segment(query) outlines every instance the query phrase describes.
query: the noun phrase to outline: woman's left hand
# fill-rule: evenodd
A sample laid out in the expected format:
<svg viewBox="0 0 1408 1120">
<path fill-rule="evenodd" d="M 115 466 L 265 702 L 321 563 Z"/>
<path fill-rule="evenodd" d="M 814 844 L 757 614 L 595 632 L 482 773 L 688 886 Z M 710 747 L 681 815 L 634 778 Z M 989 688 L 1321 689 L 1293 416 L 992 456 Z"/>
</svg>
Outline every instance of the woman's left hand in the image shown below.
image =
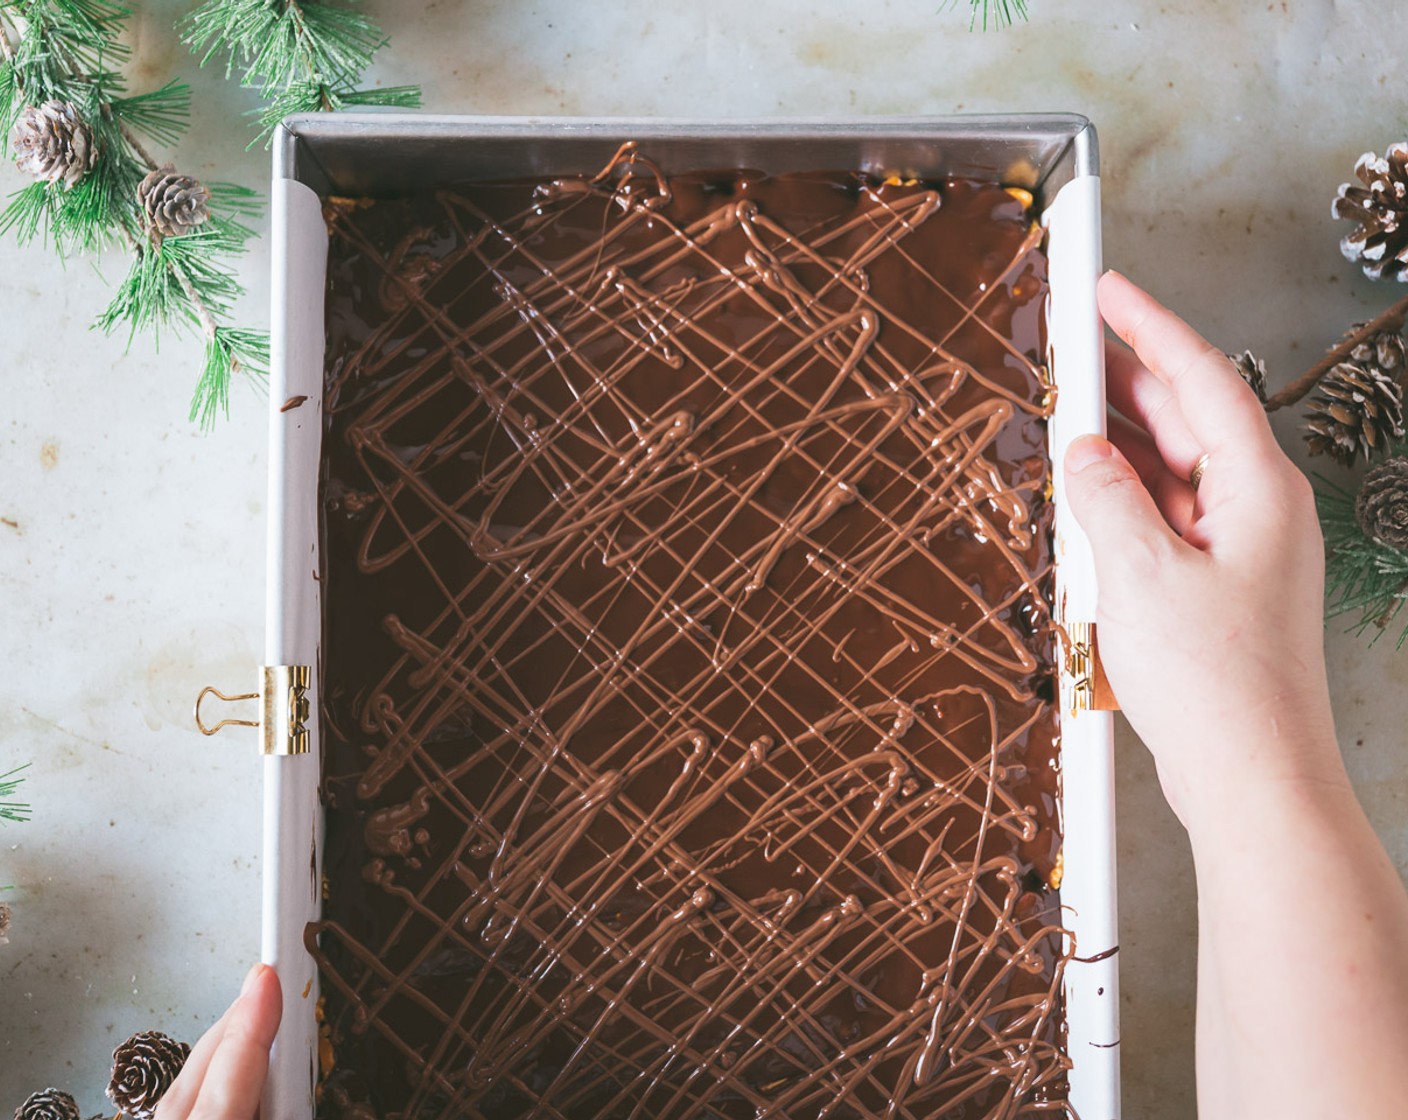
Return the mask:
<svg viewBox="0 0 1408 1120">
<path fill-rule="evenodd" d="M 247 975 L 239 995 L 221 1019 L 197 1042 L 179 1076 L 163 1096 L 155 1113 L 155 1120 L 254 1120 L 268 1071 L 269 1054 L 282 1015 L 282 997 L 279 981 L 273 969 L 260 963 Z"/>
</svg>

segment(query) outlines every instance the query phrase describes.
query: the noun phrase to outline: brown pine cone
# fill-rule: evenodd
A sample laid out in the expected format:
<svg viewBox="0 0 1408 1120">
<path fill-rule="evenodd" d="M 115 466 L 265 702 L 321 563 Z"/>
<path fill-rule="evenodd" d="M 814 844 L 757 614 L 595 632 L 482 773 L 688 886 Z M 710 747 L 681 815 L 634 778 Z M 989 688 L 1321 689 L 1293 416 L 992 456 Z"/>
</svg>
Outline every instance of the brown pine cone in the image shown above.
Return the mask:
<svg viewBox="0 0 1408 1120">
<path fill-rule="evenodd" d="M 0 903 L 0 944 L 6 944 L 12 921 L 12 913 L 10 904 Z"/>
<path fill-rule="evenodd" d="M 40 105 L 25 108 L 12 128 L 10 139 L 18 168 L 39 180 L 64 183 L 69 189 L 76 185 L 93 166 L 97 157 L 97 145 L 91 129 L 72 104 L 51 99 Z"/>
<path fill-rule="evenodd" d="M 189 1056 L 190 1047 L 158 1031 L 144 1031 L 133 1035 L 114 1050 L 112 1075 L 105 1094 L 121 1112 L 135 1120 L 146 1120 L 152 1116 L 162 1095 L 170 1088 Z"/>
<path fill-rule="evenodd" d="M 1254 356 L 1250 350 L 1244 350 L 1240 356 L 1228 352 L 1227 356 L 1243 379 L 1251 386 L 1260 401 L 1264 404 L 1267 399 L 1266 372 L 1265 363 Z"/>
<path fill-rule="evenodd" d="M 1331 209 L 1334 217 L 1352 219 L 1361 224 L 1341 241 L 1341 251 L 1347 259 L 1360 262 L 1365 274 L 1371 278 L 1408 279 L 1408 142 L 1391 145 L 1382 158 L 1371 152 L 1361 155 L 1354 172 L 1362 185 L 1342 184 Z"/>
<path fill-rule="evenodd" d="M 1359 458 L 1367 459 L 1404 436 L 1402 376 L 1408 359 L 1403 338 L 1394 331 L 1379 332 L 1353 348 L 1349 357 L 1336 365 L 1321 379 L 1305 413 L 1305 435 L 1311 455 L 1325 454 L 1350 467 Z"/>
<path fill-rule="evenodd" d="M 150 227 L 163 237 L 176 237 L 193 230 L 209 219 L 209 190 L 194 177 L 177 172 L 171 163 L 146 174 L 138 185 L 137 196 Z"/>
<path fill-rule="evenodd" d="M 1394 456 L 1366 473 L 1354 506 L 1356 521 L 1367 537 L 1398 549 L 1408 552 L 1408 457 Z"/>
<path fill-rule="evenodd" d="M 67 1093 L 53 1088 L 49 1088 L 34 1093 L 14 1112 L 14 1120 L 80 1120 L 80 1112 L 75 1098 Z"/>
</svg>

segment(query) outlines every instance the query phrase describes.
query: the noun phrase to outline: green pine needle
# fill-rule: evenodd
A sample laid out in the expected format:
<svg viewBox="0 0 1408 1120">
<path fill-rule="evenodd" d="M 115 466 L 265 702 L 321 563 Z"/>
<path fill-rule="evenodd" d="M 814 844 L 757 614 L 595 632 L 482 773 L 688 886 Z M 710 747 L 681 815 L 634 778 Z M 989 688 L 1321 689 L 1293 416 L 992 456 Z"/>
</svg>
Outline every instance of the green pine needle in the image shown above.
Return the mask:
<svg viewBox="0 0 1408 1120">
<path fill-rule="evenodd" d="M 310 3 L 290 3 L 287 8 L 286 32 L 292 39 L 292 46 L 306 56 L 310 75 L 329 85 L 352 84 L 370 64 L 376 51 L 386 44 L 387 40 L 376 24 L 359 11 L 315 1 Z"/>
<path fill-rule="evenodd" d="M 269 139 L 277 123 L 293 113 L 337 110 L 346 106 L 419 107 L 419 87 L 401 86 L 378 89 L 357 88 L 362 74 L 387 40 L 376 23 L 348 3 L 330 3 L 325 0 L 207 0 L 177 25 L 183 39 L 199 57 L 201 65 L 223 56 L 227 78 L 238 72 L 244 86 L 258 89 L 265 106 L 251 114 L 258 121 L 258 134 L 250 147 Z"/>
<path fill-rule="evenodd" d="M 30 806 L 26 803 L 15 801 L 11 799 L 24 779 L 16 776 L 29 766 L 25 764 L 0 775 L 0 821 L 23 822 L 30 819 Z"/>
<path fill-rule="evenodd" d="M 263 210 L 262 198 L 259 193 L 237 184 L 216 181 L 205 184 L 210 194 L 210 207 L 213 213 L 232 218 L 244 218 L 257 219 Z M 245 234 L 252 237 L 252 231 L 245 229 Z"/>
<path fill-rule="evenodd" d="M 423 102 L 420 87 L 412 85 L 403 85 L 362 89 L 349 89 L 337 91 L 335 95 L 340 103 L 339 107 L 348 106 L 368 106 L 410 108 L 419 108 Z"/>
<path fill-rule="evenodd" d="M 61 252 L 99 251 L 121 243 L 138 229 L 134 207 L 135 189 L 145 170 L 125 138 L 117 121 L 103 115 L 95 108 L 92 118 L 94 132 L 101 154 L 92 170 L 69 189 L 54 184 L 49 187 L 53 203 L 53 232 Z"/>
<path fill-rule="evenodd" d="M 1026 0 L 968 0 L 971 8 L 969 27 L 970 31 L 981 26 L 982 30 L 997 29 L 1008 26 L 1019 20 L 1026 21 L 1029 17 Z M 948 11 L 957 5 L 961 0 L 946 0 L 939 11 Z"/>
<path fill-rule="evenodd" d="M 208 0 L 182 20 L 178 28 L 185 42 L 199 55 L 202 66 L 217 55 L 226 54 L 226 76 L 240 69 L 242 85 L 260 89 L 265 96 L 296 81 L 312 81 L 323 85 L 352 84 L 370 63 L 374 54 L 386 41 L 376 24 L 358 11 L 313 0 Z"/>
<path fill-rule="evenodd" d="M 36 181 L 14 194 L 0 212 L 0 233 L 11 232 L 22 242 L 51 236 L 60 253 L 127 246 L 130 266 L 94 325 L 110 333 L 126 327 L 129 345 L 137 331 L 197 329 L 206 339 L 205 361 L 191 404 L 190 417 L 206 428 L 228 410 L 231 381 L 239 373 L 258 381 L 268 375 L 268 335 L 223 325 L 242 291 L 228 259 L 245 251 L 253 232 L 248 223 L 261 212 L 258 194 L 230 183 L 209 183 L 211 217 L 193 232 L 163 239 L 152 236 L 137 199 L 137 186 L 158 157 L 146 154 L 143 140 L 169 148 L 179 141 L 189 122 L 191 94 L 185 83 L 173 80 L 150 92 L 128 95 L 120 68 L 131 54 L 121 37 L 131 9 L 115 0 L 0 0 L 0 24 L 10 56 L 0 63 L 0 149 L 23 108 L 55 99 L 72 104 L 94 133 L 97 162 L 73 187 Z M 204 63 L 223 55 L 228 74 L 239 70 L 243 84 L 257 88 L 268 108 L 257 112 L 265 136 L 289 112 L 373 105 L 412 107 L 421 103 L 418 87 L 359 88 L 362 74 L 386 40 L 376 24 L 346 0 L 206 0 L 180 23 L 183 37 Z"/>
<path fill-rule="evenodd" d="M 197 329 L 206 337 L 206 358 L 191 414 L 208 427 L 216 413 L 227 410 L 230 379 L 241 371 L 257 380 L 268 373 L 267 336 L 221 325 L 242 292 L 228 259 L 243 252 L 254 233 L 247 222 L 261 212 L 258 194 L 231 183 L 209 183 L 211 216 L 193 232 L 163 239 L 151 236 L 137 196 L 137 186 L 158 158 L 147 153 L 138 137 L 169 148 L 179 140 L 188 125 L 191 95 L 188 85 L 174 80 L 150 92 L 128 96 L 118 67 L 131 53 L 120 37 L 130 9 L 112 0 L 0 0 L 0 23 L 11 57 L 0 64 L 0 118 L 6 138 L 23 107 L 54 99 L 70 103 L 93 132 L 97 161 L 73 186 L 35 181 L 12 196 L 0 215 L 0 233 L 13 232 L 22 243 L 51 234 L 61 256 L 73 250 L 94 251 L 120 244 L 128 248 L 131 265 L 95 325 L 109 332 L 126 325 L 129 345 L 137 330 L 149 330 L 159 338 L 162 328 Z M 293 0 L 259 0 L 277 22 Z"/>
<path fill-rule="evenodd" d="M 225 77 L 232 77 L 238 60 L 245 58 L 273 33 L 280 16 L 272 4 L 257 0 L 210 0 L 189 13 L 176 24 L 183 41 L 198 57 L 199 65 L 203 67 L 218 54 L 225 52 Z"/>
<path fill-rule="evenodd" d="M 52 231 L 61 254 L 66 255 L 74 251 L 100 251 L 120 242 L 128 213 L 127 192 L 131 190 L 130 175 L 114 161 L 100 161 L 100 165 L 71 188 L 50 187 L 53 214 Z"/>
<path fill-rule="evenodd" d="M 151 330 L 159 340 L 162 328 L 174 325 L 199 326 L 199 318 L 179 280 L 171 270 L 169 256 L 163 251 L 166 241 L 157 247 L 145 241 L 139 244 L 127 275 L 119 284 L 108 306 L 97 318 L 95 326 L 110 334 L 124 322 L 129 328 L 128 346 L 139 330 Z"/>
<path fill-rule="evenodd" d="M 192 233 L 162 240 L 159 254 L 170 266 L 181 271 L 211 314 L 218 319 L 228 314 L 234 301 L 244 290 L 217 258 L 241 254 L 253 231 L 235 222 L 213 217 Z"/>
<path fill-rule="evenodd" d="M 115 42 L 131 12 L 125 5 L 107 0 L 6 0 L 4 7 L 11 8 L 31 22 L 51 29 L 55 35 L 83 44 L 110 44 Z"/>
<path fill-rule="evenodd" d="M 138 133 L 162 145 L 170 146 L 176 144 L 189 126 L 191 99 L 190 87 L 183 82 L 173 80 L 156 90 L 135 96 L 115 98 L 110 105 L 112 116 Z"/>
<path fill-rule="evenodd" d="M 9 203 L 0 214 L 0 234 L 13 231 L 18 242 L 23 246 L 41 234 L 47 237 L 53 222 L 53 203 L 49 184 L 42 182 L 33 182 L 11 195 Z"/>
<path fill-rule="evenodd" d="M 325 86 L 311 81 L 294 81 L 286 87 L 267 94 L 266 104 L 248 113 L 259 123 L 259 130 L 247 146 L 247 150 L 270 141 L 275 127 L 287 116 L 299 113 L 309 113 L 323 111 L 332 105 Z"/>
<path fill-rule="evenodd" d="M 136 228 L 132 198 L 144 170 L 130 151 L 116 123 L 98 118 L 93 131 L 104 153 L 91 171 L 70 188 L 60 183 L 33 182 L 11 196 L 10 203 L 0 215 L 0 233 L 13 231 L 19 244 L 25 244 L 42 234 L 47 242 L 51 235 L 61 257 L 77 251 L 99 251 L 119 243 Z"/>
<path fill-rule="evenodd" d="M 113 95 L 122 91 L 121 77 L 108 67 L 128 60 L 131 48 L 119 39 L 131 10 L 108 0 L 2 0 L 0 12 L 24 20 L 24 28 L 15 47 L 14 64 L 29 103 L 34 104 L 53 98 L 79 103 L 87 87 L 97 86 Z"/>
<path fill-rule="evenodd" d="M 1366 537 L 1354 516 L 1355 494 L 1318 476 L 1317 501 L 1327 554 L 1327 616 L 1333 618 L 1348 615 L 1357 615 L 1349 630 L 1357 635 L 1375 628 L 1372 644 L 1380 639 L 1395 622 L 1408 599 L 1408 553 Z M 1397 635 L 1396 646 L 1401 649 L 1408 640 L 1408 621 Z"/>
<path fill-rule="evenodd" d="M 228 417 L 230 386 L 236 370 L 260 383 L 265 382 L 269 369 L 269 337 L 266 332 L 222 327 L 207 341 L 204 367 L 191 401 L 189 419 L 199 423 L 203 430 L 210 430 L 218 414 Z"/>
<path fill-rule="evenodd" d="M 207 317 L 224 318 L 243 290 L 221 259 L 243 253 L 254 231 L 233 217 L 214 214 L 201 226 L 190 233 L 153 242 L 145 238 L 137 243 L 131 268 L 95 325 L 109 334 L 125 323 L 129 329 L 128 345 L 138 330 L 151 330 L 159 337 L 162 328 L 203 327 L 201 311 L 190 297 L 198 297 Z M 246 214 L 257 212 L 247 197 L 253 193 L 221 183 L 220 199 L 226 206 L 233 201 Z M 217 197 L 212 190 L 212 207 Z"/>
<path fill-rule="evenodd" d="M 9 133 L 24 107 L 24 99 L 18 83 L 15 67 L 7 60 L 0 60 L 0 134 L 0 155 L 9 156 Z"/>
<path fill-rule="evenodd" d="M 285 89 L 273 95 L 264 107 L 254 112 L 260 124 L 260 133 L 250 144 L 250 149 L 262 141 L 267 143 L 277 125 L 286 117 L 293 114 L 323 111 L 339 111 L 348 106 L 368 106 L 414 108 L 421 105 L 420 87 L 410 85 L 363 89 L 334 87 L 304 81 L 293 83 Z"/>
</svg>

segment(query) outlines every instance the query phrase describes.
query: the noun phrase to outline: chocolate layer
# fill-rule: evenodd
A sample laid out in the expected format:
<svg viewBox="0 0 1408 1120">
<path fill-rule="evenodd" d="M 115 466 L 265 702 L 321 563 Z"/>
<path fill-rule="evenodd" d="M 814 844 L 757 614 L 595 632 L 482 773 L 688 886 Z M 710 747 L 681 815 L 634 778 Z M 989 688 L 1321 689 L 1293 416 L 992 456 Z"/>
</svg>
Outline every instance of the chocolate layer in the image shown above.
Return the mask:
<svg viewBox="0 0 1408 1120">
<path fill-rule="evenodd" d="M 508 1118 L 1011 1117 L 1060 1107 L 1066 1063 L 1059 1046 L 1060 933 L 1050 876 L 1059 844 L 1045 429 L 1050 397 L 1043 377 L 1045 262 L 1024 203 L 993 184 L 878 184 L 853 174 L 664 173 L 628 147 L 597 178 L 491 184 L 337 212 L 330 261 L 323 507 L 323 719 L 328 901 L 308 940 L 321 965 L 334 1061 L 319 1114 Z"/>
</svg>

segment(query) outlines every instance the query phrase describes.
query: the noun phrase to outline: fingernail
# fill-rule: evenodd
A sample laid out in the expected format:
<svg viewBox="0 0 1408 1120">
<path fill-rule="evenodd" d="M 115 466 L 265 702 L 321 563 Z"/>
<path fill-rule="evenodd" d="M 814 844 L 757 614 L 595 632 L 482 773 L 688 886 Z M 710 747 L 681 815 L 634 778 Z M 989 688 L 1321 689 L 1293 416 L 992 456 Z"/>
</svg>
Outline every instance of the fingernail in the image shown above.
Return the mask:
<svg viewBox="0 0 1408 1120">
<path fill-rule="evenodd" d="M 241 987 L 240 993 L 241 997 L 249 992 L 265 966 L 261 963 L 257 963 L 249 971 Z"/>
<path fill-rule="evenodd" d="M 1112 458 L 1114 454 L 1114 447 L 1109 441 L 1099 435 L 1088 435 L 1077 438 L 1069 447 L 1065 457 L 1066 468 L 1070 473 L 1078 474 L 1097 462 Z"/>
</svg>

